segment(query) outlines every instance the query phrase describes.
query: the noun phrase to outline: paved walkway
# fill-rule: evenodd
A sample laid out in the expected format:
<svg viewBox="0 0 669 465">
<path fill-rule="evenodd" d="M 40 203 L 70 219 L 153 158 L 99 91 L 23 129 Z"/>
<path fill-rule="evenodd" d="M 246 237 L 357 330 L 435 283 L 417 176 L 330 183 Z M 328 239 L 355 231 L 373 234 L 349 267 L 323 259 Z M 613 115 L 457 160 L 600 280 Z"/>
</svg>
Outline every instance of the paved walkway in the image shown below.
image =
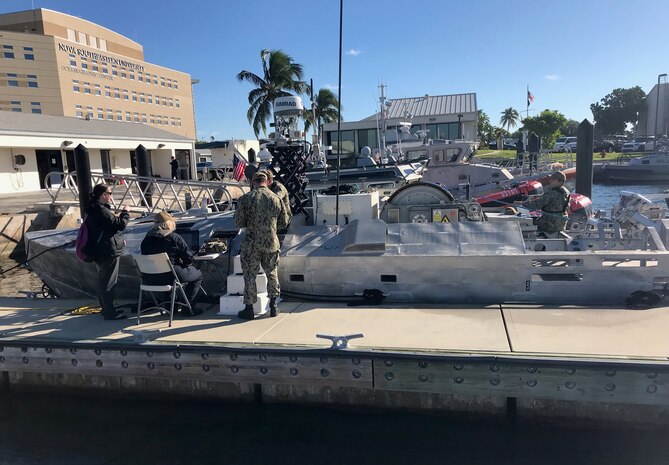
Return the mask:
<svg viewBox="0 0 669 465">
<path fill-rule="evenodd" d="M 158 314 L 142 317 L 142 324 L 138 326 L 135 319 L 105 322 L 99 315 L 67 315 L 69 310 L 95 302 L 81 300 L 0 298 L 0 339 L 57 342 L 132 342 L 133 336 L 122 330 L 146 330 L 157 334 L 152 344 L 192 344 L 279 348 L 327 348 L 332 343 L 315 335 L 320 334 L 339 336 L 362 333 L 364 337 L 352 340 L 349 345 L 356 350 L 504 355 L 575 359 L 618 360 L 667 363 L 669 344 L 665 329 L 669 324 L 669 307 L 640 310 L 630 310 L 606 308 L 546 307 L 511 305 L 480 307 L 455 306 L 443 308 L 432 306 L 398 306 L 348 307 L 342 304 L 325 303 L 281 302 L 282 313 L 278 317 L 244 321 L 232 316 L 218 316 L 218 305 L 210 305 L 202 315 L 185 319 L 176 318 L 171 329 L 167 324 L 167 318 Z"/>
</svg>

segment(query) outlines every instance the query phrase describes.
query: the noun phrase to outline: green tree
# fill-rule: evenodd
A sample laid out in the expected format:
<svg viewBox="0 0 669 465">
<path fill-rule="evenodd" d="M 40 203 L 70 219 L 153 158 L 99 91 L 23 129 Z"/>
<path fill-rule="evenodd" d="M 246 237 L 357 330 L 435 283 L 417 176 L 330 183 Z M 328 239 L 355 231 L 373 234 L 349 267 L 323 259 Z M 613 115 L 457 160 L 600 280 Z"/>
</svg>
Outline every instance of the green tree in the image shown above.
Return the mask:
<svg viewBox="0 0 669 465">
<path fill-rule="evenodd" d="M 563 135 L 568 136 L 576 136 L 579 124 L 580 123 L 576 121 L 571 119 L 568 119 L 564 126 L 560 129 L 560 133 Z"/>
<path fill-rule="evenodd" d="M 483 110 L 477 110 L 477 130 L 478 138 L 481 143 L 485 143 L 493 137 L 492 130 L 493 129 L 488 116 Z"/>
<path fill-rule="evenodd" d="M 639 113 L 643 107 L 645 96 L 645 92 L 638 86 L 629 89 L 617 88 L 600 100 L 600 102 L 591 104 L 590 107 L 599 133 L 603 134 L 620 134 L 625 130 L 627 123 L 636 125 Z"/>
<path fill-rule="evenodd" d="M 291 95 L 291 92 L 303 93 L 308 89 L 308 85 L 302 81 L 303 67 L 293 61 L 292 57 L 280 50 L 271 50 L 263 49 L 260 53 L 263 70 L 262 77 L 250 71 L 243 70 L 237 74 L 237 78 L 240 82 L 247 81 L 256 87 L 247 95 L 250 107 L 247 113 L 247 119 L 252 125 L 256 137 L 262 132 L 266 133 L 266 123 L 271 118 L 274 100 L 279 97 Z"/>
<path fill-rule="evenodd" d="M 536 133 L 541 139 L 544 147 L 552 147 L 559 135 L 561 130 L 567 123 L 567 118 L 558 111 L 550 110 L 546 109 L 537 116 L 533 117 L 527 117 L 523 122 L 523 127 L 530 132 Z"/>
<path fill-rule="evenodd" d="M 511 128 L 515 128 L 519 119 L 519 115 L 518 111 L 510 107 L 501 112 L 502 116 L 500 119 L 500 124 L 502 127 L 506 127 L 507 131 L 510 131 Z"/>
<path fill-rule="evenodd" d="M 322 124 L 326 123 L 337 122 L 339 103 L 337 97 L 331 90 L 325 88 L 321 88 L 315 98 L 313 105 L 313 109 L 304 109 L 303 116 L 305 120 L 305 132 L 309 131 L 312 126 L 314 126 L 319 140 L 320 142 L 320 129 Z M 314 114 L 315 112 L 316 124 L 314 125 Z"/>
</svg>

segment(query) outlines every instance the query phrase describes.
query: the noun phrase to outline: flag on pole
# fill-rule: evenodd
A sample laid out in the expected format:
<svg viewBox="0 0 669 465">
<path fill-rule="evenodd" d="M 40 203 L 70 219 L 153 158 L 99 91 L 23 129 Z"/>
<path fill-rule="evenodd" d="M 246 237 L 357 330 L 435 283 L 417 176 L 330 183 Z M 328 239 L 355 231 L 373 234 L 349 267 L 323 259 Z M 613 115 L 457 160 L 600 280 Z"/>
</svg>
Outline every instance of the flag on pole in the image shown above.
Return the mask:
<svg viewBox="0 0 669 465">
<path fill-rule="evenodd" d="M 535 98 L 533 94 L 528 90 L 527 93 L 527 106 L 529 107 L 530 104 L 533 103 L 533 102 Z"/>
<path fill-rule="evenodd" d="M 246 162 L 239 153 L 235 152 L 233 156 L 233 171 L 232 175 L 235 180 L 239 182 L 244 177 L 244 173 L 246 166 Z"/>
</svg>

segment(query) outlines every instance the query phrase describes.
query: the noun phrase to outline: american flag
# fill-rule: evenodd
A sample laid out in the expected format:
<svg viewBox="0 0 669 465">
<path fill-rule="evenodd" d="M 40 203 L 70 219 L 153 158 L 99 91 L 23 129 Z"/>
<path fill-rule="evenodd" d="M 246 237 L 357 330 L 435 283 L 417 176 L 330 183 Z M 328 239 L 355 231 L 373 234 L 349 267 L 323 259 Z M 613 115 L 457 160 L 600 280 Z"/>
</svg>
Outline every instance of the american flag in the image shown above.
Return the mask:
<svg viewBox="0 0 669 465">
<path fill-rule="evenodd" d="M 233 172 L 232 176 L 236 181 L 240 182 L 244 176 L 244 172 L 246 167 L 246 162 L 239 153 L 234 153 L 233 158 Z"/>
<path fill-rule="evenodd" d="M 528 90 L 527 93 L 527 106 L 529 107 L 530 104 L 533 103 L 533 102 L 535 98 L 533 94 Z"/>
</svg>

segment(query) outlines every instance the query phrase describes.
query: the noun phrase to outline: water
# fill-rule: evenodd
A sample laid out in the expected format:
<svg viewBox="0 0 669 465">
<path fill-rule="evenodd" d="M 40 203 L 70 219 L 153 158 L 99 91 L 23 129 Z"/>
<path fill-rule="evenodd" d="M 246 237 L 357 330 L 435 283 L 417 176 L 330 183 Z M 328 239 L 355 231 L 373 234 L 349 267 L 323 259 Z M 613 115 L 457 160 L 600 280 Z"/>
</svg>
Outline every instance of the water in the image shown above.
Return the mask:
<svg viewBox="0 0 669 465">
<path fill-rule="evenodd" d="M 379 464 L 476 464 L 495 465 L 549 464 L 666 465 L 669 456 L 668 429 L 633 430 L 607 427 L 581 428 L 572 425 L 560 427 L 539 424 L 514 426 L 503 422 L 442 418 L 408 413 L 329 409 L 276 405 L 245 405 L 224 403 L 92 398 L 87 397 L 3 392 L 0 407 L 0 465 L 94 465 L 121 464 L 125 465 L 246 464 L 258 465 Z"/>
<path fill-rule="evenodd" d="M 664 200 L 663 192 L 669 189 L 669 183 L 665 184 L 628 185 L 618 185 L 594 184 L 592 192 L 593 211 L 604 210 L 610 213 L 611 209 L 619 200 L 621 191 L 628 191 L 637 193 L 646 196 L 655 203 L 661 204 L 666 207 L 667 205 Z"/>
</svg>

